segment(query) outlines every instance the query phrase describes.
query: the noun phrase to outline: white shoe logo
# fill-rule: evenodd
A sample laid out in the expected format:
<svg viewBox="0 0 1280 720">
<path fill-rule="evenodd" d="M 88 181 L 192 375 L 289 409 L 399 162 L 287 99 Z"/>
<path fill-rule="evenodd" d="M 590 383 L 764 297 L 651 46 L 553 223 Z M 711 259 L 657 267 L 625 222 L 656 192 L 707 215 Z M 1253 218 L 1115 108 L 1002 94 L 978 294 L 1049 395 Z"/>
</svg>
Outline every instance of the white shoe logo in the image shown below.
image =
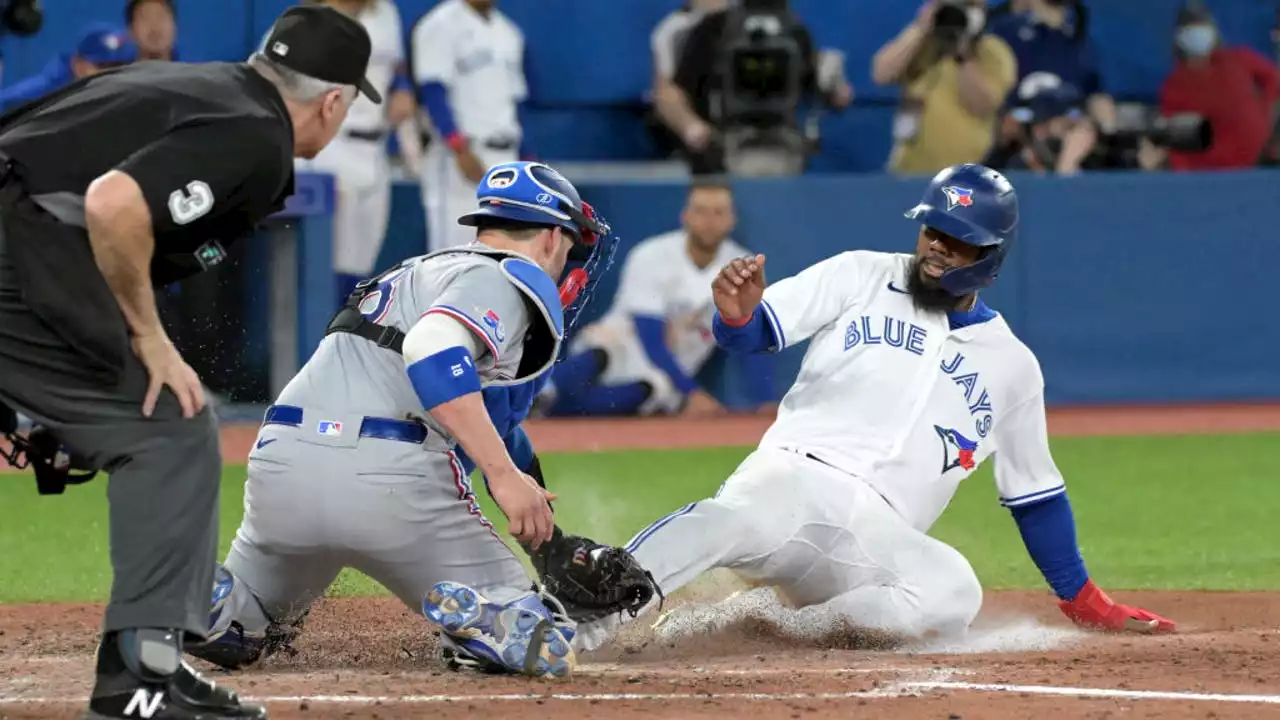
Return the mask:
<svg viewBox="0 0 1280 720">
<path fill-rule="evenodd" d="M 163 691 L 156 691 L 154 694 L 143 688 L 139 688 L 134 693 L 124 711 L 126 717 L 135 715 L 146 720 L 152 718 L 162 707 L 164 695 Z"/>
</svg>

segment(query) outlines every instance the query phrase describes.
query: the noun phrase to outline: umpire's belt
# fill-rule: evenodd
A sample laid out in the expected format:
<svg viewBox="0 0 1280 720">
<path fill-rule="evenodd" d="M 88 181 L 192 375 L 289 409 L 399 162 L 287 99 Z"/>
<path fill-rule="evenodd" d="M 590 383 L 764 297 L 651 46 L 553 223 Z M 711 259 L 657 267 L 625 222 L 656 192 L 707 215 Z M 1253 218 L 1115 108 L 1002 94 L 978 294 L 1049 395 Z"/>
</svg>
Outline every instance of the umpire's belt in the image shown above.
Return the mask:
<svg viewBox="0 0 1280 720">
<path fill-rule="evenodd" d="M 386 132 L 382 130 L 372 130 L 351 129 L 343 131 L 345 135 L 351 138 L 368 142 L 379 142 L 385 139 L 387 136 Z"/>
<path fill-rule="evenodd" d="M 359 432 L 360 437 L 365 437 L 419 444 L 423 444 L 427 440 L 428 430 L 424 425 L 411 421 L 372 417 L 364 417 Z M 294 427 L 302 427 L 305 410 L 299 407 L 286 405 L 273 405 L 267 409 L 264 420 L 264 424 L 284 425 Z"/>
</svg>

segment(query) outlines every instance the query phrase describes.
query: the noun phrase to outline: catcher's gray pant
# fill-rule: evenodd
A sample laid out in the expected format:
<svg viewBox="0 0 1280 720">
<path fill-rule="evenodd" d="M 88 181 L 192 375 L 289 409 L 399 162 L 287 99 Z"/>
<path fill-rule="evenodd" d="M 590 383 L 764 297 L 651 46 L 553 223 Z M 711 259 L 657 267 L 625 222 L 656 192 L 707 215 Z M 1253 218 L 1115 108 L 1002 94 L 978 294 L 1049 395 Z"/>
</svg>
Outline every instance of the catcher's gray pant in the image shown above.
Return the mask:
<svg viewBox="0 0 1280 720">
<path fill-rule="evenodd" d="M 423 443 L 361 435 L 364 416 L 304 409 L 298 422 L 264 424 L 249 458 L 243 520 L 224 565 L 235 578 L 231 595 L 211 631 L 215 636 L 235 620 L 252 636 L 264 632 L 269 623 L 295 624 L 346 566 L 360 571 L 386 587 L 416 613 L 432 585 L 447 580 L 472 586 L 494 602 L 507 602 L 531 590 L 532 582 L 524 568 L 482 512 L 460 465 L 445 440 L 430 432 Z"/>
<path fill-rule="evenodd" d="M 53 428 L 64 443 L 110 474 L 108 489 L 110 552 L 114 578 L 103 630 L 108 631 L 142 627 L 178 629 L 204 637 L 208 618 L 208 591 L 214 568 L 221 459 L 217 421 L 210 409 L 184 421 L 175 395 L 163 391 L 151 419 L 140 414 L 148 380 L 146 370 L 132 354 L 127 357 L 122 381 L 116 386 L 105 385 L 85 370 L 86 360 L 26 306 L 0 230 L 0 399 L 35 421 Z"/>
</svg>

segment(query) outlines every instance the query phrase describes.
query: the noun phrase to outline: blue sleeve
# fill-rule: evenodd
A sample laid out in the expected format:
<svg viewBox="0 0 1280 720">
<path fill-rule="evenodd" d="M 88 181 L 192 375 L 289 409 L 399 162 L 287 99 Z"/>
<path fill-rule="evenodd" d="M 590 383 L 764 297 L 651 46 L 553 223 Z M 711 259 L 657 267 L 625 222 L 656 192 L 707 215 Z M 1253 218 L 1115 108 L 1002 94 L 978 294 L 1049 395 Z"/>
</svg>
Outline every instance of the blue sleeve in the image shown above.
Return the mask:
<svg viewBox="0 0 1280 720">
<path fill-rule="evenodd" d="M 442 136 L 449 137 L 457 133 L 457 126 L 449 102 L 447 89 L 443 83 L 437 82 L 431 82 L 423 85 L 419 90 L 419 102 L 427 112 L 433 124 Z"/>
<path fill-rule="evenodd" d="M 680 392 L 687 394 L 697 389 L 697 383 L 679 367 L 665 340 L 666 320 L 659 317 L 638 315 L 633 317 L 636 331 L 648 357 L 661 371 L 669 377 Z"/>
<path fill-rule="evenodd" d="M 1057 596 L 1064 600 L 1074 599 L 1088 580 L 1088 574 L 1077 544 L 1076 529 L 1072 510 L 1066 494 L 1062 493 L 1040 502 L 1010 508 L 1029 554 Z"/>
<path fill-rule="evenodd" d="M 390 87 L 390 93 L 405 91 L 413 91 L 413 83 L 408 70 L 407 64 L 403 63 L 397 68 Z"/>
<path fill-rule="evenodd" d="M 772 355 L 759 353 L 749 353 L 736 356 L 745 385 L 743 394 L 755 408 L 775 400 L 775 395 L 773 378 L 774 360 Z"/>
<path fill-rule="evenodd" d="M 0 112 L 6 112 L 14 108 L 43 96 L 57 89 L 46 74 L 38 74 L 19 81 L 0 90 Z"/>
<path fill-rule="evenodd" d="M 481 384 L 469 351 L 462 346 L 455 346 L 426 357 L 408 366 L 407 373 L 412 385 L 424 408 L 429 411 L 437 406 L 468 394 L 481 391 Z"/>
<path fill-rule="evenodd" d="M 777 348 L 778 342 L 764 316 L 761 307 L 757 307 L 748 322 L 742 326 L 732 326 L 724 322 L 718 311 L 713 320 L 713 334 L 719 346 L 732 354 L 769 352 Z"/>
<path fill-rule="evenodd" d="M 518 468 L 522 471 L 527 472 L 532 464 L 534 453 L 533 447 L 523 427 L 517 425 L 504 439 L 508 452 Z"/>
</svg>

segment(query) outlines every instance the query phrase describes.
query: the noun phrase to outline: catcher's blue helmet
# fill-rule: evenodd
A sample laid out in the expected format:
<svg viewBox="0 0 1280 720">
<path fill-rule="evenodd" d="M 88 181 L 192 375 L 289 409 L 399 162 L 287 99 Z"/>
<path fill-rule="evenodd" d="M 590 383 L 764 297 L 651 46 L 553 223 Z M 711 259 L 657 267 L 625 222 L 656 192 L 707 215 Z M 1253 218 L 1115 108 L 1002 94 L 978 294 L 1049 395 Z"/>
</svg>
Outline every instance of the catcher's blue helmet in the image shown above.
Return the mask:
<svg viewBox="0 0 1280 720">
<path fill-rule="evenodd" d="M 607 222 L 597 214 L 593 207 L 582 199 L 574 186 L 556 170 L 543 163 L 520 161 L 496 165 L 488 170 L 477 187 L 478 209 L 459 218 L 458 223 L 465 226 L 481 226 L 486 217 L 541 226 L 562 228 L 574 241 L 569 256 L 570 265 L 560 286 L 561 301 L 565 311 L 565 330 L 571 329 L 592 295 L 598 281 L 610 268 L 617 243 Z"/>
<path fill-rule="evenodd" d="M 998 276 L 1000 268 L 1015 239 L 1019 213 L 1016 193 L 1007 178 L 999 172 L 979 164 L 965 163 L 944 169 L 932 179 L 920 203 L 908 210 L 904 216 L 970 245 L 982 248 L 978 258 L 973 264 L 945 271 L 939 279 L 939 285 L 950 294 L 961 297 L 987 286 Z"/>
</svg>

